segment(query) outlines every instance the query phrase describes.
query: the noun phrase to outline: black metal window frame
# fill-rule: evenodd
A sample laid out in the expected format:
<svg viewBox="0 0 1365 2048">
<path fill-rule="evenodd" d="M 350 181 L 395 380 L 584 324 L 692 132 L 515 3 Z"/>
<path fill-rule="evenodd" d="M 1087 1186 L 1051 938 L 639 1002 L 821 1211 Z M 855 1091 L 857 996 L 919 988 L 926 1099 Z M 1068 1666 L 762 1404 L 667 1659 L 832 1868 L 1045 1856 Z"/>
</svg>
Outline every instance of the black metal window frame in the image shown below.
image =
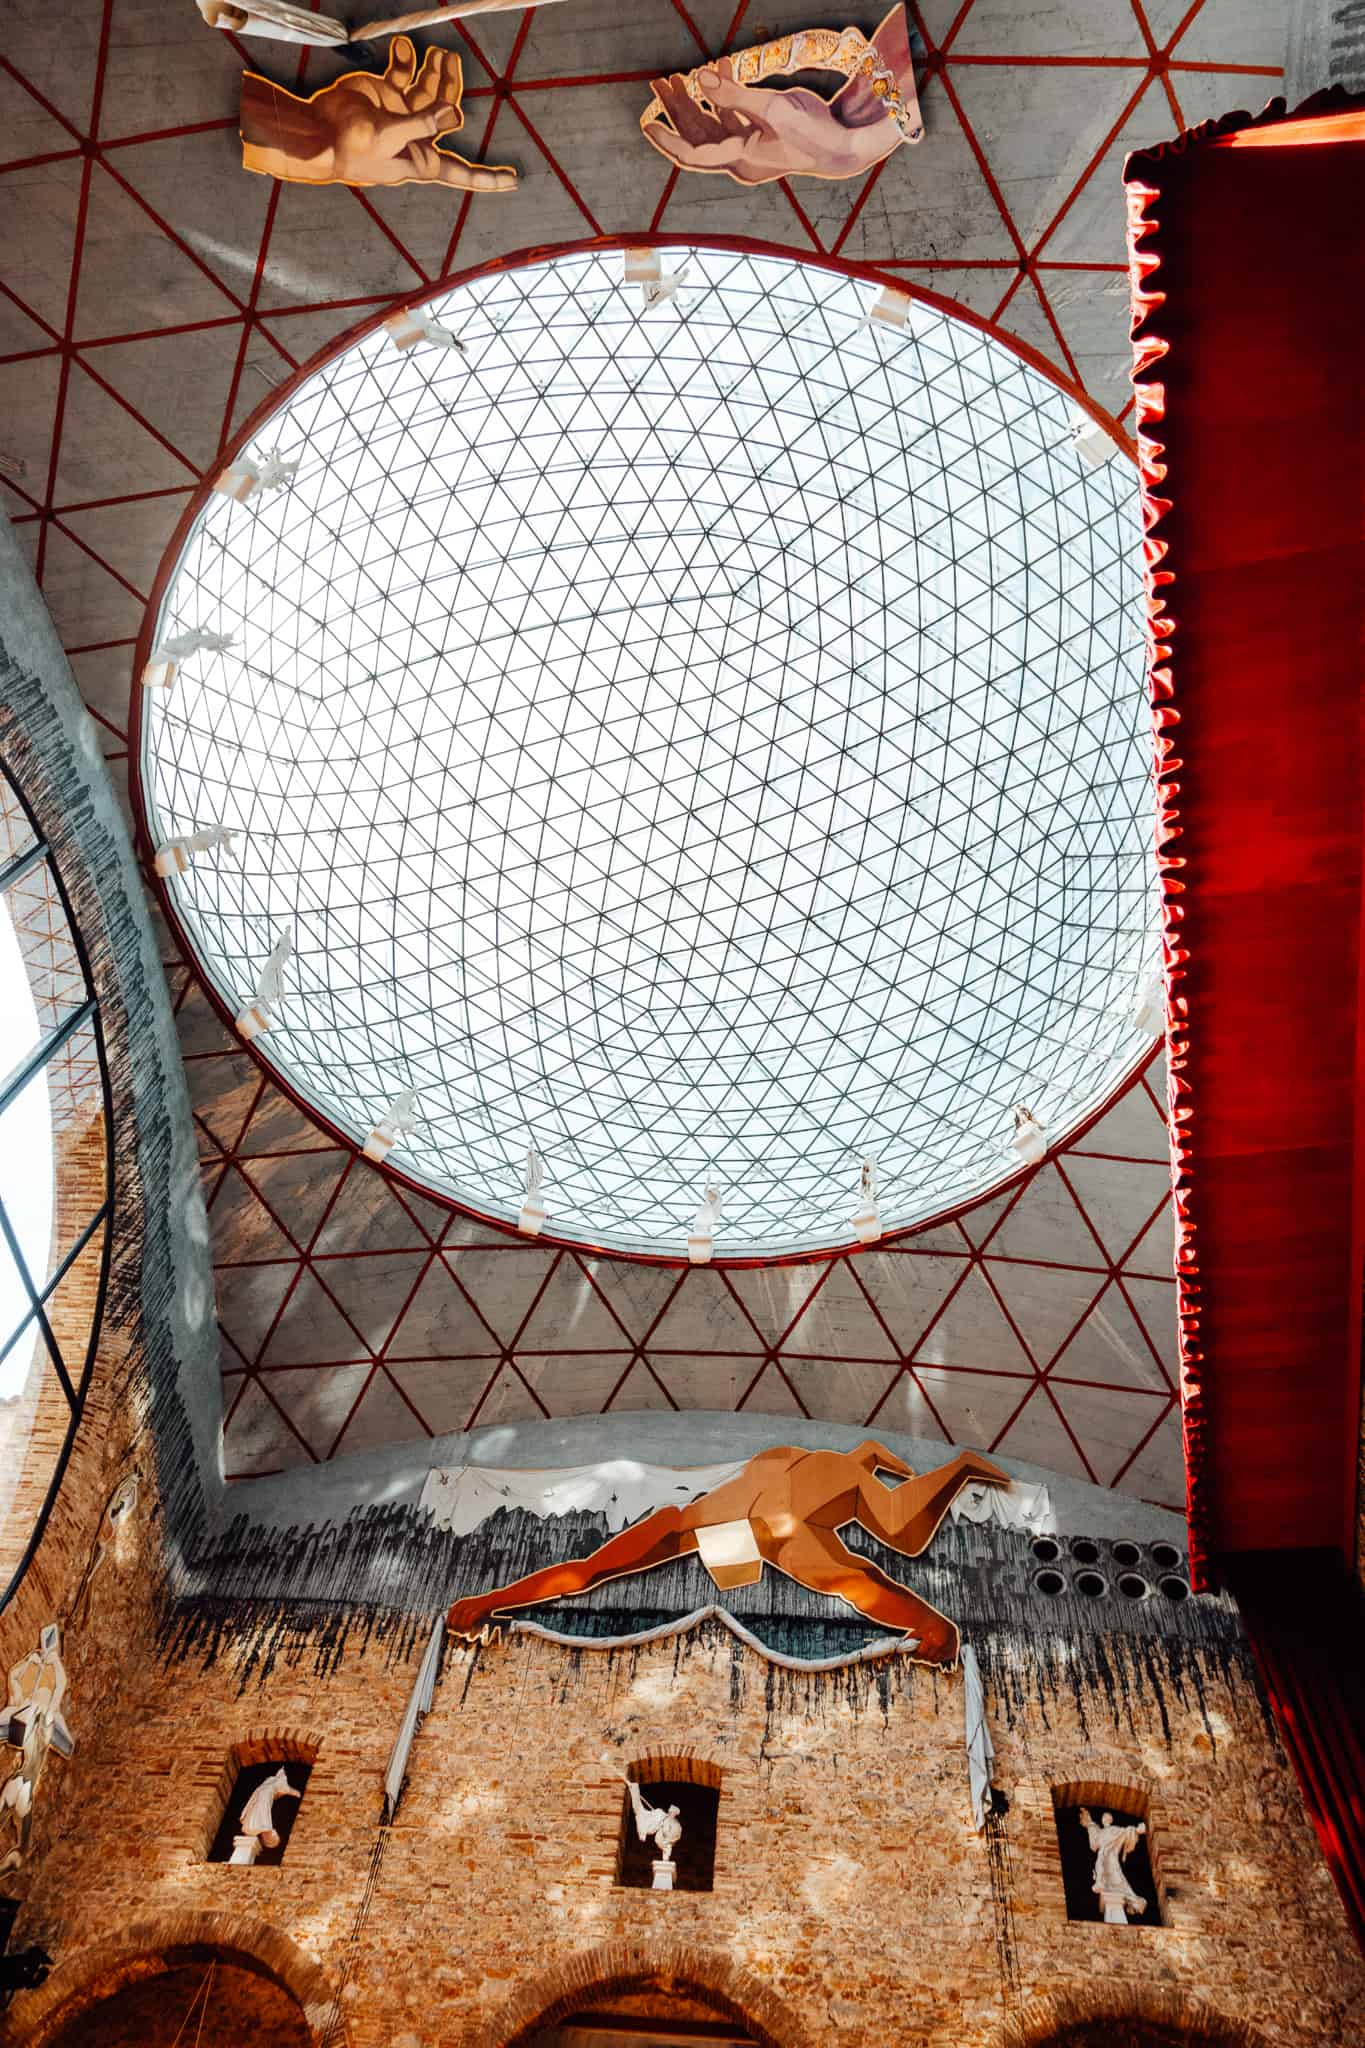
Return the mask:
<svg viewBox="0 0 1365 2048">
<path fill-rule="evenodd" d="M 115 1152 L 110 1079 L 102 1021 L 85 942 L 52 847 L 9 764 L 0 757 L 0 773 L 26 821 L 34 841 L 0 868 L 0 895 L 44 864 L 51 877 L 83 978 L 86 998 L 47 1033 L 27 1057 L 0 1081 L 0 1115 L 79 1030 L 89 1027 L 95 1044 L 101 1084 L 105 1145 L 104 1199 L 42 1284 L 36 1286 L 13 1226 L 0 1198 L 0 1232 L 28 1298 L 29 1312 L 0 1352 L 0 1359 L 32 1332 L 41 1338 L 49 1365 L 69 1406 L 68 1426 L 44 1498 L 19 1560 L 0 1596 L 0 1614 L 13 1599 L 36 1553 L 64 1479 L 89 1388 L 107 1300 L 112 1250 L 115 1178 Z M 96 1298 L 83 1356 L 78 1362 L 63 1353 L 47 1309 L 61 1283 L 102 1227 L 103 1238 Z"/>
</svg>

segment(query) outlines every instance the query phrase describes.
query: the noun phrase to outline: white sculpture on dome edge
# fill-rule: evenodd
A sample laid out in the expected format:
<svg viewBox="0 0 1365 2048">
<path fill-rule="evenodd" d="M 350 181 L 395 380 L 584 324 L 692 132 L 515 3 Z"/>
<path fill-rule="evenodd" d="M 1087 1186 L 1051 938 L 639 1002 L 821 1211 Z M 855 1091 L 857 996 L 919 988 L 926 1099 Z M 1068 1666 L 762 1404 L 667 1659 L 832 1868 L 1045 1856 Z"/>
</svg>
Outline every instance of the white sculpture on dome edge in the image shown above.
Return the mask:
<svg viewBox="0 0 1365 2048">
<path fill-rule="evenodd" d="M 285 1768 L 281 1766 L 273 1775 L 256 1788 L 241 1811 L 239 1832 L 235 1837 L 230 1863 L 245 1865 L 254 1864 L 262 1848 L 272 1849 L 278 1846 L 280 1838 L 273 1821 L 273 1807 L 276 1800 L 282 1798 L 301 1799 L 301 1791 L 290 1786 Z"/>
<path fill-rule="evenodd" d="M 409 1085 L 390 1101 L 383 1114 L 371 1130 L 362 1148 L 364 1156 L 375 1163 L 382 1163 L 399 1138 L 409 1135 L 416 1126 L 415 1108 L 416 1102 L 416 1089 Z"/>
<path fill-rule="evenodd" d="M 1014 1128 L 1010 1143 L 1012 1148 L 1024 1163 L 1032 1165 L 1040 1163 L 1045 1157 L 1048 1149 L 1045 1129 L 1026 1105 L 1018 1104 L 1013 1110 Z"/>
<path fill-rule="evenodd" d="M 216 478 L 213 489 L 243 504 L 257 493 L 268 493 L 286 486 L 300 467 L 300 460 L 285 461 L 277 449 L 269 451 L 259 458 L 240 457 Z"/>
<path fill-rule="evenodd" d="M 237 832 L 216 823 L 173 838 L 156 849 L 154 860 L 155 873 L 164 878 L 174 873 L 184 874 L 191 865 L 193 853 L 231 846 Z"/>
<path fill-rule="evenodd" d="M 689 257 L 675 273 L 664 273 L 659 250 L 651 249 L 628 249 L 624 251 L 624 279 L 626 283 L 639 282 L 641 290 L 641 311 L 647 313 L 676 296 L 690 265 Z"/>
<path fill-rule="evenodd" d="M 1100 1825 L 1096 1825 L 1088 1809 L 1079 1808 L 1079 1821 L 1087 1832 L 1091 1849 L 1096 1852 L 1092 1888 L 1101 1903 L 1103 1921 L 1108 1924 L 1126 1925 L 1128 1917 L 1146 1911 L 1147 1901 L 1130 1887 L 1122 1868 L 1122 1862 L 1135 1848 L 1147 1829 L 1144 1822 L 1128 1825 L 1116 1825 L 1110 1812 L 1103 1812 Z"/>
<path fill-rule="evenodd" d="M 862 1161 L 860 1177 L 860 1204 L 852 1219 L 852 1227 L 859 1240 L 866 1245 L 875 1242 L 882 1234 L 877 1198 L 877 1169 L 875 1160 L 866 1155 Z"/>
<path fill-rule="evenodd" d="M 1164 980 L 1160 960 L 1146 969 L 1139 981 L 1133 997 L 1130 1014 L 1133 1027 L 1149 1039 L 1164 1036 L 1166 1022 Z"/>
<path fill-rule="evenodd" d="M 283 969 L 293 952 L 292 933 L 286 928 L 279 936 L 261 972 L 252 1001 L 239 1012 L 235 1021 L 237 1030 L 248 1042 L 271 1026 L 272 1021 L 271 1006 L 281 998 Z"/>
<path fill-rule="evenodd" d="M 190 655 L 199 652 L 225 652 L 235 644 L 234 636 L 202 628 L 193 628 L 157 643 L 143 669 L 141 679 L 143 687 L 170 688 L 181 665 Z"/>
<path fill-rule="evenodd" d="M 543 1178 L 543 1164 L 533 1141 L 527 1151 L 524 1174 L 524 1193 L 517 1226 L 520 1232 L 529 1236 L 537 1236 L 543 1228 L 547 1213 L 540 1197 Z"/>
<path fill-rule="evenodd" d="M 721 1195 L 717 1185 L 709 1184 L 705 1187 L 703 1200 L 695 1215 L 691 1232 L 687 1240 L 688 1259 L 690 1264 L 704 1264 L 709 1262 L 713 1252 L 715 1232 L 721 1216 Z"/>
<path fill-rule="evenodd" d="M 399 351 L 405 351 L 423 342 L 464 355 L 465 345 L 458 335 L 417 309 L 411 309 L 390 314 L 382 323 L 394 345 Z"/>
</svg>

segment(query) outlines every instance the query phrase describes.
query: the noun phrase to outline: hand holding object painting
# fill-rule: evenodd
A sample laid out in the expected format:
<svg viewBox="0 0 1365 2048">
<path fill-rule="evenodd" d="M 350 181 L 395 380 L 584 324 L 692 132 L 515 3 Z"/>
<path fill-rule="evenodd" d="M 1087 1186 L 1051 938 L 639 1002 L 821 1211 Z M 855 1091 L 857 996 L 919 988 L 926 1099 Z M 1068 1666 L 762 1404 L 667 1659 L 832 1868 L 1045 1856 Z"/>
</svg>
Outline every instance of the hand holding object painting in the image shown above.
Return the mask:
<svg viewBox="0 0 1365 2048">
<path fill-rule="evenodd" d="M 917 142 L 923 135 L 903 3 L 886 16 L 870 41 L 857 30 L 807 30 L 719 60 L 696 71 L 654 80 L 654 97 L 640 122 L 646 139 L 683 169 L 724 173 L 750 186 L 799 173 L 839 180 L 871 170 L 903 142 Z M 786 90 L 762 84 L 764 79 L 804 71 L 844 72 L 847 82 L 828 100 L 803 85 Z"/>
<path fill-rule="evenodd" d="M 456 53 L 437 48 L 428 49 L 420 63 L 410 38 L 398 35 L 392 43 L 384 73 L 348 72 L 309 98 L 299 98 L 251 71 L 242 76 L 241 125 L 244 168 L 292 182 L 371 186 L 433 181 L 471 192 L 510 191 L 517 185 L 515 169 L 474 165 L 437 147 L 437 139 L 461 127 L 462 66 Z"/>
</svg>

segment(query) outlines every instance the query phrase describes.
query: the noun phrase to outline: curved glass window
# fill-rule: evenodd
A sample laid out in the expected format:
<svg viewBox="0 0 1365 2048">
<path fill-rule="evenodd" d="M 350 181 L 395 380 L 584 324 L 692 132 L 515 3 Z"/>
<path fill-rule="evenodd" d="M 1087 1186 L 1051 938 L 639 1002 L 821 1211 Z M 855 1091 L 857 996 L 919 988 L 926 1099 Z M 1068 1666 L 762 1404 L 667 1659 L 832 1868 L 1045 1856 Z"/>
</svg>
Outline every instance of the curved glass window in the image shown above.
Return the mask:
<svg viewBox="0 0 1365 2048">
<path fill-rule="evenodd" d="M 80 940 L 48 849 L 7 771 L 0 767 L 0 1608 L 14 1591 L 40 1536 L 67 1462 L 94 1355 L 107 1281 L 111 1172 L 107 1079 L 99 1020 Z"/>
<path fill-rule="evenodd" d="M 515 1221 L 528 1143 L 542 1154 L 551 1233 L 626 1251 L 679 1253 L 707 1181 L 723 1190 L 716 1254 L 777 1253 L 847 1241 L 864 1154 L 877 1161 L 882 1227 L 906 1225 L 982 1193 L 1018 1164 L 1007 1145 L 1019 1101 L 1057 1137 L 1100 1102 L 1144 1048 L 1131 1003 L 1156 931 L 1137 494 L 1129 464 L 1085 459 L 1066 395 L 997 339 L 918 301 L 875 315 L 880 286 L 815 264 L 697 246 L 659 252 L 675 293 L 648 307 L 619 250 L 567 256 L 474 278 L 422 309 L 436 333 L 405 347 L 380 327 L 300 383 L 244 454 L 261 486 L 204 500 L 155 622 L 159 649 L 183 649 L 171 687 L 145 690 L 141 775 L 157 845 L 215 825 L 238 836 L 195 853 L 166 884 L 189 943 L 224 1004 L 242 1010 L 282 934 L 295 946 L 257 1050 L 333 1126 L 361 1141 L 404 1088 L 418 1101 L 390 1162 L 437 1193 Z"/>
</svg>

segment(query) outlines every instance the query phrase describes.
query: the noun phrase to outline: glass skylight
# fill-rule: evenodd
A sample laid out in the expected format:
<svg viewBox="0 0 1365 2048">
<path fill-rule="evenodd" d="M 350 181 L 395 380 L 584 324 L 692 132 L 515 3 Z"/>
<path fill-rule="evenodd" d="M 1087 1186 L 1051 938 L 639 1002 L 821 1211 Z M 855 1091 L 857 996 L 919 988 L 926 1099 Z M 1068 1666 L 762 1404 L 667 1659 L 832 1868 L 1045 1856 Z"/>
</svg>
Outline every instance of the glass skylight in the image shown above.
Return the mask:
<svg viewBox="0 0 1365 2048">
<path fill-rule="evenodd" d="M 145 692 L 143 779 L 157 842 L 215 823 L 241 834 L 169 884 L 203 971 L 234 1010 L 249 1000 L 276 938 L 289 929 L 296 949 L 259 1052 L 332 1124 L 361 1140 L 404 1087 L 417 1089 L 417 1120 L 390 1163 L 478 1211 L 515 1220 L 528 1143 L 543 1155 L 550 1233 L 621 1249 L 679 1253 L 708 1179 L 723 1190 L 717 1257 L 847 1242 L 864 1154 L 877 1160 L 882 1226 L 906 1225 L 981 1192 L 1011 1170 L 1012 1105 L 1025 1102 L 1056 1139 L 1103 1098 L 1144 1046 L 1130 1007 L 1156 939 L 1136 481 L 1121 456 L 1094 468 L 1072 443 L 1069 399 L 1000 342 L 916 302 L 901 327 L 871 316 L 879 287 L 811 264 L 693 246 L 660 253 L 678 291 L 647 312 L 618 251 L 577 255 L 475 278 L 423 310 L 462 345 L 399 348 L 381 328 L 305 381 L 247 451 L 299 465 L 280 488 L 206 500 L 157 621 L 160 643 L 197 628 L 234 636 L 230 649 L 187 656 L 171 689 Z"/>
</svg>

